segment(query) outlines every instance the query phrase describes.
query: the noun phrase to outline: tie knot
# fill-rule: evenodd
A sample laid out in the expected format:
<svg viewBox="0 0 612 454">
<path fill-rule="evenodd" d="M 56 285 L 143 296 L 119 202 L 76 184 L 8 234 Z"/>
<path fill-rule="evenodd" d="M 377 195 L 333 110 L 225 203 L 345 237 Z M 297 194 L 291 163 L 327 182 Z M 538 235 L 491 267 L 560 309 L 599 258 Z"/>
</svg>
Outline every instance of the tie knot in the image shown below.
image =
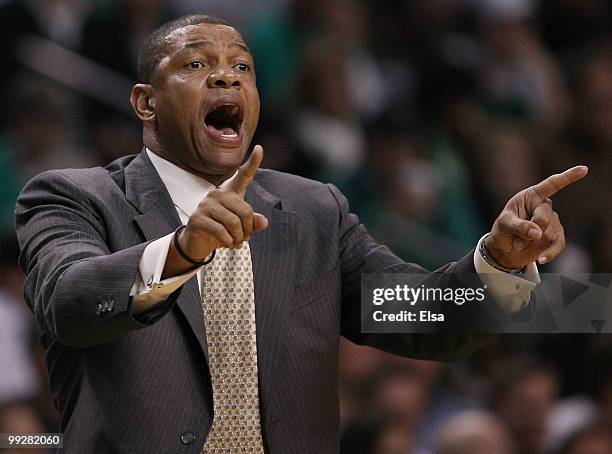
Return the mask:
<svg viewBox="0 0 612 454">
<path fill-rule="evenodd" d="M 226 248 L 228 247 L 221 248 L 216 249 L 216 257 L 214 262 L 219 260 L 219 258 L 226 260 L 233 260 L 245 257 L 248 255 L 250 256 L 250 249 L 248 241 L 243 241 L 240 248 Z"/>
</svg>

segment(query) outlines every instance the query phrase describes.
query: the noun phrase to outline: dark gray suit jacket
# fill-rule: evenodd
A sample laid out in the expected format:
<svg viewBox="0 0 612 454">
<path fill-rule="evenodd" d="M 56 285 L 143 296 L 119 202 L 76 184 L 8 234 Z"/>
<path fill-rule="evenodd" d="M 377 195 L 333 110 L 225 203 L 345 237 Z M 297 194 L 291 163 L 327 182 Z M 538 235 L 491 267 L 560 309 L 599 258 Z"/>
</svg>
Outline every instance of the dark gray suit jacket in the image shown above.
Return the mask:
<svg viewBox="0 0 612 454">
<path fill-rule="evenodd" d="M 162 312 L 140 321 L 130 316 L 130 292 L 143 250 L 149 242 L 173 231 L 181 223 L 168 193 L 145 153 L 118 159 L 105 168 L 48 171 L 37 176 L 24 187 L 16 208 L 17 233 L 22 252 L 20 262 L 27 275 L 24 293 L 40 327 L 54 400 L 61 416 L 61 431 L 65 433 L 65 453 L 199 453 L 212 423 L 212 399 L 203 316 L 195 277 L 170 296 Z M 346 199 L 333 186 L 274 171 L 260 169 L 246 194 L 246 201 L 271 221 L 267 230 L 253 235 L 251 246 L 254 273 L 262 430 L 267 451 L 276 454 L 333 454 L 339 449 L 338 348 L 340 336 L 405 356 L 445 360 L 467 356 L 482 341 L 468 336 L 418 335 L 365 335 L 360 332 L 360 277 L 362 272 L 424 272 L 420 267 L 406 263 L 372 240 L 355 215 L 349 213 Z M 471 254 L 441 270 L 446 273 L 474 272 Z"/>
</svg>

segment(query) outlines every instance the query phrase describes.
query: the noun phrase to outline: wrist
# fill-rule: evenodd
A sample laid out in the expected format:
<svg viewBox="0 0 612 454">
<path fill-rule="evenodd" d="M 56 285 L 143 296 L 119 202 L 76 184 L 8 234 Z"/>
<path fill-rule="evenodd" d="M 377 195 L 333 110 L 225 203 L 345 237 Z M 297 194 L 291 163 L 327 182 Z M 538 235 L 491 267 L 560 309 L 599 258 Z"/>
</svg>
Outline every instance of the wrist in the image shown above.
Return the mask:
<svg viewBox="0 0 612 454">
<path fill-rule="evenodd" d="M 525 266 L 517 268 L 512 266 L 508 266 L 500 257 L 498 250 L 490 246 L 490 237 L 488 233 L 480 244 L 479 253 L 487 264 L 498 270 L 503 272 L 517 275 L 521 274 L 525 271 L 526 267 Z"/>
<path fill-rule="evenodd" d="M 187 225 L 180 225 L 175 231 L 173 242 L 173 246 L 180 257 L 185 261 L 195 266 L 201 266 L 209 263 L 215 258 L 215 249 L 205 254 L 199 253 L 192 251 L 188 248 L 188 242 L 185 236 L 189 234 Z M 202 257 L 198 256 L 201 254 L 205 256 Z"/>
</svg>

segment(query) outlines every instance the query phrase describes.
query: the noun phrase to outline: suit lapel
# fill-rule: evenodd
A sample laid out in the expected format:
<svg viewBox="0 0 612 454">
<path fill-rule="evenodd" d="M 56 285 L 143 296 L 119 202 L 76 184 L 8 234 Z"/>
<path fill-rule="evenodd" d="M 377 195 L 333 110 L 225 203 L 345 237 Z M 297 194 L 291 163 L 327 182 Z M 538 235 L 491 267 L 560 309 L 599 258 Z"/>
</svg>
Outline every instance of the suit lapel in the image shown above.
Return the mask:
<svg viewBox="0 0 612 454">
<path fill-rule="evenodd" d="M 126 197 L 141 213 L 134 218 L 135 222 L 147 241 L 155 240 L 174 231 L 181 223 L 171 198 L 157 172 L 148 157 L 144 150 L 125 167 L 126 191 Z M 178 299 L 177 304 L 195 335 L 204 354 L 208 360 L 204 320 L 197 283 L 197 279 L 193 277 L 184 286 Z"/>
<path fill-rule="evenodd" d="M 265 231 L 254 233 L 250 244 L 252 258 L 255 294 L 258 362 L 261 395 L 260 400 L 265 406 L 271 394 L 271 386 L 274 381 L 274 374 L 277 370 L 276 363 L 280 355 L 282 327 L 286 308 L 283 303 L 292 298 L 294 289 L 294 275 L 297 258 L 295 251 L 298 236 L 296 212 L 283 211 L 281 201 L 257 184 L 257 175 L 247 190 L 245 197 L 255 211 L 266 216 L 269 221 L 269 226 Z"/>
</svg>

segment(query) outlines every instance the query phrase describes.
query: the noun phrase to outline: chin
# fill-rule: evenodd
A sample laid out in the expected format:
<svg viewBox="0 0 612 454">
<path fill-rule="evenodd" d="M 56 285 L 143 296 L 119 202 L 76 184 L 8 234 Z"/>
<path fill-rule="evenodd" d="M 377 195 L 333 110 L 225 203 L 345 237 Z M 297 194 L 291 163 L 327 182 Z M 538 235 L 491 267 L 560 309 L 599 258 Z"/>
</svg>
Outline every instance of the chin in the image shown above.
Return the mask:
<svg viewBox="0 0 612 454">
<path fill-rule="evenodd" d="M 200 154 L 200 160 L 203 164 L 203 173 L 217 175 L 223 175 L 234 172 L 243 162 L 245 154 L 245 150 L 235 148 L 207 147 L 206 152 Z"/>
</svg>

